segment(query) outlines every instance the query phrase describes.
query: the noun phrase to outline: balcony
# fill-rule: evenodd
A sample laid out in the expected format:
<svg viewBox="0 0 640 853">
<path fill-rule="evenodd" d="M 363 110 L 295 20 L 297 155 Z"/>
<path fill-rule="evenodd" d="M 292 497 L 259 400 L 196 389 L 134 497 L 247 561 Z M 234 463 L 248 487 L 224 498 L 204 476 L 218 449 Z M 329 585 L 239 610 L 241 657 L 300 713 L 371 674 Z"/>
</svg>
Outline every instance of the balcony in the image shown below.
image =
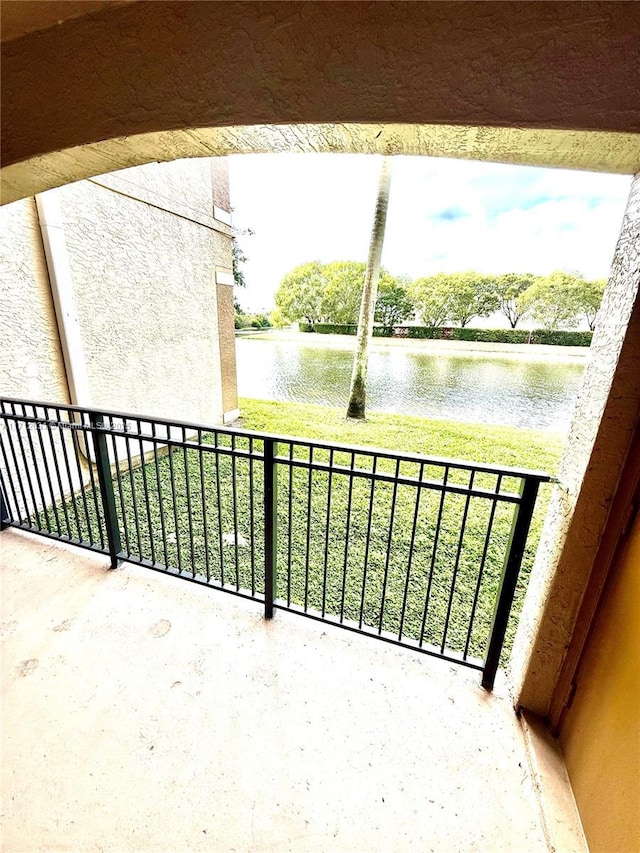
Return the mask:
<svg viewBox="0 0 640 853">
<path fill-rule="evenodd" d="M 582 839 L 563 763 L 534 723 L 517 721 L 497 665 L 539 483 L 545 474 L 352 448 L 70 407 L 3 399 L 0 444 L 5 526 L 1 537 L 6 627 L 4 636 L 5 778 L 7 849 L 110 849 L 363 850 L 541 850 L 546 844 L 581 850 Z"/>
<path fill-rule="evenodd" d="M 3 775 L 6 851 L 109 850 L 367 851 L 444 850 L 540 851 L 546 848 L 549 826 L 563 837 L 563 850 L 582 849 L 564 773 L 540 771 L 506 694 L 500 673 L 493 693 L 483 690 L 474 671 L 285 612 L 267 621 L 253 601 L 220 594 L 134 565 L 110 572 L 105 557 L 16 530 L 5 530 L 0 537 L 3 572 Z M 542 776 L 553 785 L 543 821 L 537 800 Z"/>
</svg>

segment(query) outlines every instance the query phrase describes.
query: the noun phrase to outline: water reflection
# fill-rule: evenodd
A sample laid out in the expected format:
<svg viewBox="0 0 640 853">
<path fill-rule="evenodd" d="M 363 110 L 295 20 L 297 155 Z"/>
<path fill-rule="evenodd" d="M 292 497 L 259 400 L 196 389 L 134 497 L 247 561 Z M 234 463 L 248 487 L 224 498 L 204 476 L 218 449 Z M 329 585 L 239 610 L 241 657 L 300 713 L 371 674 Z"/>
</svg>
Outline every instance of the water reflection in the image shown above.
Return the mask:
<svg viewBox="0 0 640 853">
<path fill-rule="evenodd" d="M 371 410 L 455 420 L 567 431 L 584 364 L 516 360 L 509 358 L 430 354 L 404 351 L 399 348 L 370 352 L 367 405 Z M 239 395 L 261 399 L 314 403 L 335 406 L 346 406 L 352 366 L 352 355 L 349 351 L 301 346 L 295 343 L 264 340 L 236 339 Z"/>
</svg>

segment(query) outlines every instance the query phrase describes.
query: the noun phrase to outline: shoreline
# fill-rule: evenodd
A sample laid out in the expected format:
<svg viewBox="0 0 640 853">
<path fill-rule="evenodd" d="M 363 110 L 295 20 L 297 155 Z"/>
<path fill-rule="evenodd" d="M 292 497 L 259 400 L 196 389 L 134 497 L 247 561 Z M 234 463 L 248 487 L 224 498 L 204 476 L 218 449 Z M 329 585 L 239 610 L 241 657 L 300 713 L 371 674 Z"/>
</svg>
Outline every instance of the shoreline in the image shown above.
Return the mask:
<svg viewBox="0 0 640 853">
<path fill-rule="evenodd" d="M 366 418 L 361 421 L 354 422 L 354 428 L 358 429 L 358 424 L 372 424 L 396 420 L 406 423 L 420 422 L 443 429 L 455 428 L 478 428 L 497 431 L 505 435 L 511 433 L 531 436 L 564 442 L 568 438 L 568 426 L 566 430 L 551 427 L 521 426 L 494 423 L 478 420 L 459 420 L 431 415 L 410 414 L 379 409 L 369 406 Z M 243 412 L 242 405 L 274 405 L 285 407 L 324 410 L 345 423 L 349 422 L 345 414 L 346 406 L 339 406 L 331 403 L 305 402 L 293 400 L 279 400 L 238 395 L 240 416 L 230 425 L 242 426 Z"/>
<path fill-rule="evenodd" d="M 400 349 L 408 352 L 431 355 L 444 355 L 474 357 L 484 357 L 490 355 L 500 358 L 534 361 L 548 361 L 572 363 L 585 363 L 590 351 L 590 347 L 572 347 L 538 344 L 515 344 L 399 338 L 373 338 L 370 346 L 372 351 L 384 351 L 390 349 Z M 321 349 L 333 349 L 353 351 L 355 344 L 355 336 L 298 332 L 288 329 L 280 330 L 269 329 L 264 331 L 252 330 L 236 330 L 236 338 L 250 340 L 265 340 L 273 342 L 289 343 Z"/>
</svg>

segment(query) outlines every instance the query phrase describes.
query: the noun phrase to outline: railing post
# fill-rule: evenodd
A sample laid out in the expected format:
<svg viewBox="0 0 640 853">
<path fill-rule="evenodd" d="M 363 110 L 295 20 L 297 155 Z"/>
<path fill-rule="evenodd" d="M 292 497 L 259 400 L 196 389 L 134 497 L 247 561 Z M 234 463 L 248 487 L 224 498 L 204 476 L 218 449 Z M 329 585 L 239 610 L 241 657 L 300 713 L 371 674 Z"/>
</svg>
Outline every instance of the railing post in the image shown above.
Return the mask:
<svg viewBox="0 0 640 853">
<path fill-rule="evenodd" d="M 0 530 L 3 530 L 9 526 L 10 519 L 7 505 L 4 498 L 4 486 L 0 477 Z"/>
<path fill-rule="evenodd" d="M 275 459 L 277 452 L 277 442 L 272 439 L 264 438 L 264 508 L 265 530 L 265 570 L 264 574 L 265 582 L 264 590 L 265 602 L 265 619 L 273 618 L 274 602 L 276 595 L 277 563 L 277 469 Z"/>
<path fill-rule="evenodd" d="M 91 432 L 93 440 L 96 466 L 103 510 L 105 519 L 106 530 L 112 569 L 117 568 L 120 563 L 119 555 L 121 551 L 121 543 L 118 522 L 106 437 L 102 431 L 103 427 L 103 416 L 96 413 L 90 413 Z"/>
<path fill-rule="evenodd" d="M 499 595 L 495 610 L 483 673 L 482 686 L 489 691 L 493 688 L 501 654 L 516 587 L 539 487 L 539 479 L 525 477 L 520 490 L 521 500 L 516 509 L 509 539 L 499 591 Z"/>
</svg>

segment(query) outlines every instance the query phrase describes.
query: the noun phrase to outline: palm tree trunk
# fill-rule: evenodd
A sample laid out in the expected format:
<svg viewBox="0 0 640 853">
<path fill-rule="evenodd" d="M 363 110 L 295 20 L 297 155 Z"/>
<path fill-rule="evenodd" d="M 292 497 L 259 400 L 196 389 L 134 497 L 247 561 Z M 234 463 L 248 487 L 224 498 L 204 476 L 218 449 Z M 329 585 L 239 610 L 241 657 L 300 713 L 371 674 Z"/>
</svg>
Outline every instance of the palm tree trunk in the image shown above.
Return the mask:
<svg viewBox="0 0 640 853">
<path fill-rule="evenodd" d="M 372 335 L 373 323 L 386 221 L 391 178 L 392 164 L 391 157 L 385 156 L 382 161 L 377 200 L 370 242 L 369 253 L 359 317 L 356 346 L 347 414 L 349 418 L 365 419 L 366 381 L 368 358 L 368 345 Z"/>
</svg>

